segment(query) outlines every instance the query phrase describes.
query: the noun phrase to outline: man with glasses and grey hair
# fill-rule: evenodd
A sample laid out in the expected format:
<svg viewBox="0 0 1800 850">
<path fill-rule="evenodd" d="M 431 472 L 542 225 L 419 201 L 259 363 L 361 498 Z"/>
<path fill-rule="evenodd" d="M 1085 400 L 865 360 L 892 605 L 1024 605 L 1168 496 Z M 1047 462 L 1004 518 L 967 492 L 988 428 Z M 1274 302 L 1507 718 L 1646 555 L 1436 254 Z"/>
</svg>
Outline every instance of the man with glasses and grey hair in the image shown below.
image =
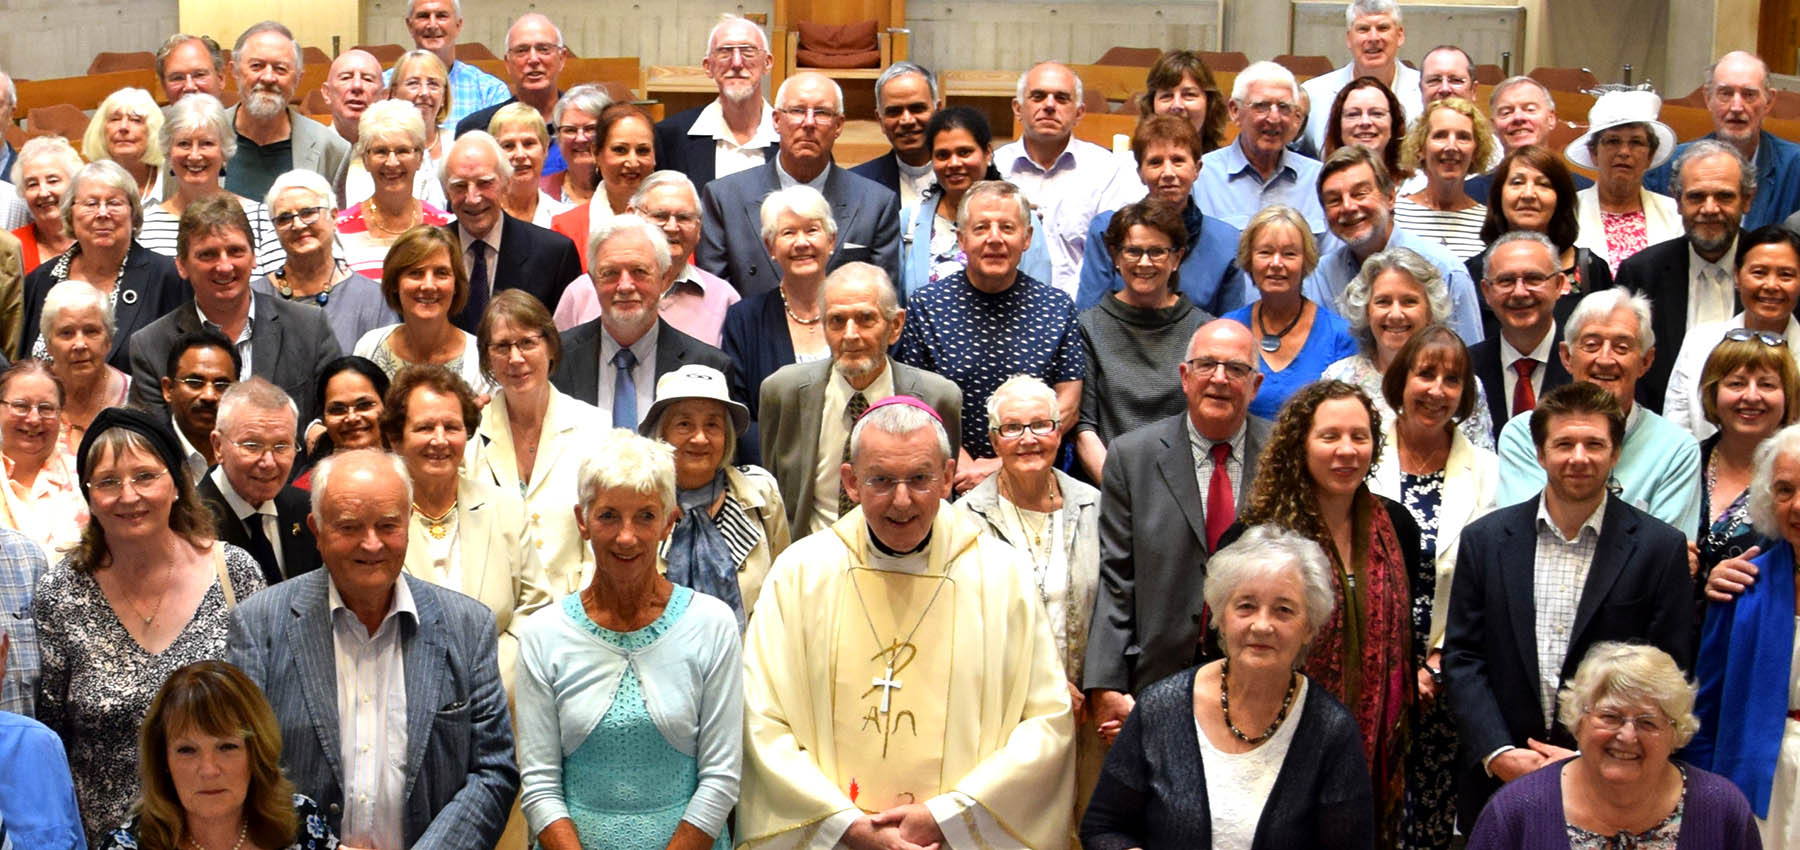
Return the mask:
<svg viewBox="0 0 1800 850">
<path fill-rule="evenodd" d="M 157 76 L 168 103 L 173 103 L 190 94 L 203 93 L 222 98 L 230 76 L 221 48 L 212 37 L 177 33 L 167 38 L 155 55 Z"/>
<path fill-rule="evenodd" d="M 850 170 L 900 194 L 901 209 L 916 205 L 927 188 L 937 183 L 925 134 L 927 125 L 942 103 L 938 80 L 929 70 L 913 62 L 901 61 L 892 64 L 877 78 L 875 92 L 877 118 L 891 150 Z"/>
<path fill-rule="evenodd" d="M 1572 380 L 1556 349 L 1556 304 L 1569 287 L 1558 262 L 1560 252 L 1547 237 L 1534 231 L 1511 231 L 1499 237 L 1491 247 L 1480 291 L 1498 321 L 1499 333 L 1469 348 L 1472 370 L 1484 388 L 1496 441 L 1503 425 L 1513 417 L 1528 415 L 1545 393 Z"/>
<path fill-rule="evenodd" d="M 834 164 L 832 151 L 844 125 L 842 88 L 834 81 L 817 72 L 800 72 L 788 78 L 776 92 L 776 126 L 780 139 L 779 152 L 760 166 L 709 182 L 701 191 L 703 223 L 695 263 L 733 284 L 745 298 L 776 288 L 781 280 L 760 233 L 762 200 L 772 191 L 803 184 L 818 190 L 831 205 L 838 228 L 827 270 L 855 261 L 872 262 L 897 280 L 899 260 L 898 196 L 894 192 Z"/>
<path fill-rule="evenodd" d="M 1309 156 L 1322 157 L 1332 104 L 1341 89 L 1360 77 L 1371 76 L 1385 84 L 1399 100 L 1404 114 L 1408 119 L 1421 113 L 1423 104 L 1419 72 L 1399 61 L 1398 50 L 1405 44 L 1405 33 L 1400 6 L 1395 0 L 1352 0 L 1345 8 L 1346 25 L 1345 42 L 1351 58 L 1348 63 L 1328 73 L 1310 79 L 1302 85 L 1312 105 L 1302 138 L 1298 142 L 1299 150 Z"/>
<path fill-rule="evenodd" d="M 767 34 L 755 23 L 737 15 L 724 14 L 710 32 L 702 67 L 720 94 L 709 104 L 680 112 L 657 123 L 653 133 L 657 166 L 685 173 L 697 189 L 703 189 L 713 180 L 762 166 L 779 138 L 772 108 L 764 98 L 762 84 L 773 64 Z"/>
<path fill-rule="evenodd" d="M 220 398 L 211 443 L 218 465 L 196 482 L 196 494 L 212 508 L 219 539 L 244 549 L 257 560 L 269 586 L 320 566 L 315 538 L 306 521 L 309 506 L 309 494 L 287 483 L 297 455 L 296 428 L 297 410 L 292 399 L 281 389 L 263 378 L 254 377 L 230 386 Z"/>
<path fill-rule="evenodd" d="M 1200 211 L 1241 230 L 1262 207 L 1280 204 L 1299 210 L 1315 237 L 1322 237 L 1327 227 L 1316 189 L 1321 168 L 1321 161 L 1289 150 L 1288 141 L 1301 125 L 1301 108 L 1297 98 L 1299 87 L 1291 71 L 1275 63 L 1261 60 L 1248 66 L 1234 78 L 1227 114 L 1240 131 L 1232 143 L 1203 155 L 1201 171 L 1192 191 Z"/>
<path fill-rule="evenodd" d="M 454 125 L 458 137 L 477 130 L 486 131 L 494 114 L 504 105 L 522 101 L 536 109 L 547 124 L 547 130 L 553 143 L 558 136 L 553 111 L 563 94 L 557 82 L 568 56 L 560 29 L 546 16 L 536 11 L 520 16 L 507 31 L 504 61 L 512 96 L 468 114 Z M 558 147 L 552 143 L 547 151 L 542 173 L 547 175 L 565 170 L 566 166 Z"/>
</svg>

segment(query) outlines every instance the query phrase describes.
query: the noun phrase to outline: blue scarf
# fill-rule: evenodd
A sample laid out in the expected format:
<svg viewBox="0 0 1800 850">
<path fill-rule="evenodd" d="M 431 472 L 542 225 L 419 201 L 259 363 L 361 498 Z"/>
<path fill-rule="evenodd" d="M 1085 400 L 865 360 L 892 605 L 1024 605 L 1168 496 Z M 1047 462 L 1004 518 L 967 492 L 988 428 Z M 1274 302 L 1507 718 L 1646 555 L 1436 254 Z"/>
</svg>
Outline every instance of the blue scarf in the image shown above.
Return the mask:
<svg viewBox="0 0 1800 850">
<path fill-rule="evenodd" d="M 746 625 L 746 617 L 732 553 L 708 510 L 725 487 L 725 474 L 722 468 L 710 482 L 698 488 L 678 491 L 677 500 L 683 514 L 671 533 L 666 558 L 666 576 L 672 583 L 688 587 L 726 602 L 736 615 L 741 632 Z"/>
<path fill-rule="evenodd" d="M 1750 561 L 1758 567 L 1758 580 L 1734 602 L 1709 604 L 1695 668 L 1699 682 L 1695 709 L 1702 727 L 1682 753 L 1687 761 L 1727 777 L 1744 793 L 1757 816 L 1766 818 L 1787 715 L 1794 633 L 1794 549 L 1784 540 Z"/>
</svg>

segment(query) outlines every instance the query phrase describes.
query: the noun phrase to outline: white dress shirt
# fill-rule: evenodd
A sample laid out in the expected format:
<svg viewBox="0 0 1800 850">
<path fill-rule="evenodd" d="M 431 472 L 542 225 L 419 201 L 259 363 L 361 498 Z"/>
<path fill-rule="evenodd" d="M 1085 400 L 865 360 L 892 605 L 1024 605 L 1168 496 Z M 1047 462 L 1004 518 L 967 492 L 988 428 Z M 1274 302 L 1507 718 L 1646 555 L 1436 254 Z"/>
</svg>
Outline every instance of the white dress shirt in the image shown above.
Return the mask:
<svg viewBox="0 0 1800 850">
<path fill-rule="evenodd" d="M 742 145 L 738 144 L 724 118 L 721 103 L 716 99 L 703 108 L 688 132 L 690 136 L 712 137 L 715 142 L 715 179 L 760 166 L 766 161 L 765 148 L 779 141 L 779 135 L 773 125 L 773 108 L 764 102 L 760 124 L 752 137 Z"/>
<path fill-rule="evenodd" d="M 178 442 L 183 453 L 184 462 L 188 475 L 189 482 L 196 485 L 207 472 L 210 465 L 203 455 L 190 441 L 171 415 L 171 429 L 177 438 Z"/>
<path fill-rule="evenodd" d="M 1063 152 L 1047 166 L 1034 162 L 1020 140 L 1001 146 L 993 160 L 1005 179 L 1017 185 L 1040 215 L 1051 260 L 1052 280 L 1045 281 L 1073 297 L 1076 293 L 1089 225 L 1093 217 L 1102 210 L 1114 210 L 1144 197 L 1148 190 L 1138 178 L 1133 161 L 1093 143 L 1071 137 Z"/>
<path fill-rule="evenodd" d="M 1736 238 L 1717 263 L 1705 260 L 1694 251 L 1691 241 L 1688 246 L 1688 273 L 1689 293 L 1686 328 L 1728 321 L 1736 311 L 1735 268 Z"/>
<path fill-rule="evenodd" d="M 1503 407 L 1510 419 L 1513 399 L 1519 377 L 1513 364 L 1528 356 L 1537 363 L 1531 375 L 1532 399 L 1541 398 L 1547 364 L 1550 357 L 1559 356 L 1556 344 L 1556 330 L 1553 326 L 1531 352 L 1519 352 L 1504 335 L 1500 336 L 1500 355 L 1502 370 L 1504 401 Z"/>
<path fill-rule="evenodd" d="M 233 342 L 240 359 L 241 365 L 238 381 L 248 380 L 252 375 L 252 340 L 254 320 L 256 308 L 256 298 L 254 292 L 250 296 L 249 305 L 244 324 L 237 338 Z M 208 327 L 223 332 L 222 327 L 208 317 L 196 302 L 195 311 L 203 327 Z"/>
<path fill-rule="evenodd" d="M 379 850 L 404 850 L 406 755 L 408 741 L 407 704 L 401 618 L 411 618 L 416 629 L 418 614 L 405 577 L 396 580 L 389 610 L 373 636 L 346 605 L 333 581 L 328 582 L 328 602 L 332 619 L 343 796 L 343 814 L 339 838 L 348 845 Z"/>
<path fill-rule="evenodd" d="M 280 544 L 279 529 L 279 515 L 273 500 L 268 500 L 258 505 L 251 505 L 233 488 L 221 464 L 212 470 L 210 477 L 236 518 L 247 526 L 254 520 L 259 522 L 266 540 L 272 548 L 279 574 L 286 577 L 285 558 Z"/>
<path fill-rule="evenodd" d="M 629 347 L 636 359 L 632 374 L 635 386 L 636 412 L 640 421 L 654 402 L 655 361 L 661 321 L 651 325 L 647 333 Z M 603 414 L 601 422 L 610 424 L 615 392 L 616 371 L 612 361 L 621 347 L 604 328 L 601 335 L 597 406 Z"/>
<path fill-rule="evenodd" d="M 794 539 L 826 528 L 838 519 L 838 495 L 840 488 L 840 466 L 844 461 L 843 446 L 853 424 L 847 421 L 846 408 L 855 390 L 834 367 L 829 374 L 824 394 L 817 460 L 815 465 L 813 500 L 807 526 L 796 534 Z M 886 362 L 881 372 L 868 387 L 861 391 L 870 406 L 895 394 L 892 362 Z"/>
</svg>

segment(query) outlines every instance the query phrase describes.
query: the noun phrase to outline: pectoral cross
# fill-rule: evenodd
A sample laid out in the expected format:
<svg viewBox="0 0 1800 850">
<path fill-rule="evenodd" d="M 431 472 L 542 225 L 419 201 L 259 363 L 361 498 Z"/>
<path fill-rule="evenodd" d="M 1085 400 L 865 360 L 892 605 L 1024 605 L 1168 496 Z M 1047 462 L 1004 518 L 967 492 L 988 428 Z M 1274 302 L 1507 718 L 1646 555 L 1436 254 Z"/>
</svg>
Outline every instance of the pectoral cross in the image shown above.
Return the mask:
<svg viewBox="0 0 1800 850">
<path fill-rule="evenodd" d="M 894 678 L 894 666 L 891 661 L 887 664 L 884 676 L 874 678 L 871 683 L 871 688 L 881 687 L 883 692 L 879 712 L 885 716 L 890 710 L 890 704 L 891 690 L 903 687 L 902 682 Z"/>
</svg>

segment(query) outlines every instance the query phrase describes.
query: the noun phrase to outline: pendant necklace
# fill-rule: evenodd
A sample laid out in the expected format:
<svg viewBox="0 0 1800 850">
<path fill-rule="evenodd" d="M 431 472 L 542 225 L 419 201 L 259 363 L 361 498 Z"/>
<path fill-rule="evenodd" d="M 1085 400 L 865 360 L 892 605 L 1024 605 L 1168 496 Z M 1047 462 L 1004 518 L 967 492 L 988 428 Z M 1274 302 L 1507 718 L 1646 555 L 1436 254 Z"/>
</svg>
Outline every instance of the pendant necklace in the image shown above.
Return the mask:
<svg viewBox="0 0 1800 850">
<path fill-rule="evenodd" d="M 428 532 L 435 540 L 443 540 L 448 534 L 448 519 L 454 512 L 456 508 L 456 502 L 452 501 L 450 507 L 440 515 L 434 517 L 418 506 L 416 502 L 412 503 L 412 508 L 426 524 Z"/>
<path fill-rule="evenodd" d="M 1260 307 L 1256 310 L 1257 316 L 1257 323 L 1261 336 L 1259 346 L 1264 352 L 1273 353 L 1279 350 L 1283 337 L 1297 325 L 1304 313 L 1305 306 L 1304 301 L 1293 318 L 1285 326 L 1275 333 L 1270 333 L 1266 325 L 1264 308 Z"/>
<path fill-rule="evenodd" d="M 1285 719 L 1297 694 L 1299 681 L 1297 673 L 1290 673 L 1290 686 L 1279 710 L 1272 723 L 1259 735 L 1252 737 L 1239 730 L 1233 723 L 1230 716 L 1228 676 L 1230 659 L 1226 658 L 1221 668 L 1220 701 L 1225 723 L 1231 734 L 1241 741 L 1253 745 L 1259 745 L 1274 735 Z"/>
<path fill-rule="evenodd" d="M 869 608 L 854 577 L 849 579 L 870 628 L 873 639 L 885 657 L 885 675 L 873 679 L 870 690 L 881 687 L 883 694 L 879 710 L 882 715 L 889 714 L 891 691 L 903 688 L 902 682 L 895 678 L 895 664 L 900 648 L 911 643 L 912 638 L 933 606 L 948 578 L 947 574 L 939 577 L 939 581 L 925 607 L 903 641 L 888 647 L 883 647 Z"/>
<path fill-rule="evenodd" d="M 788 296 L 784 288 L 778 286 L 778 294 L 782 302 L 784 310 L 788 318 L 801 325 L 810 327 L 819 324 L 823 316 L 815 316 L 809 319 L 803 318 L 794 313 L 789 306 L 788 300 Z"/>
</svg>

